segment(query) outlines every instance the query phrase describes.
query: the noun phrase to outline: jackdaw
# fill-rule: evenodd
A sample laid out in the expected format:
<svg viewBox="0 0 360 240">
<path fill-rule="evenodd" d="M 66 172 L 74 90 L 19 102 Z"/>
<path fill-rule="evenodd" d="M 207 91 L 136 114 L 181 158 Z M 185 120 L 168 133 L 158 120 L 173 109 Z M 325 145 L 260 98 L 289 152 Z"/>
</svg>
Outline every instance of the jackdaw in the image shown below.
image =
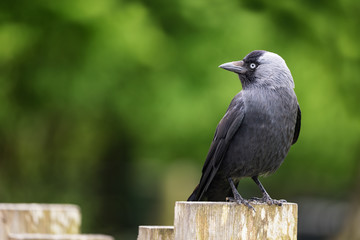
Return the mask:
<svg viewBox="0 0 360 240">
<path fill-rule="evenodd" d="M 251 177 L 261 190 L 263 196 L 254 200 L 271 204 L 281 205 L 284 200 L 275 200 L 271 198 L 259 181 L 258 176 L 267 175 L 276 171 L 282 163 L 290 148 L 297 140 L 300 132 L 301 114 L 300 109 L 294 89 L 294 82 L 291 74 L 284 60 L 277 54 L 261 50 L 257 50 L 250 53 L 242 60 L 222 64 L 218 67 L 238 74 L 243 88 L 232 100 L 224 116 L 218 125 L 205 162 L 202 171 L 200 182 L 187 201 L 222 201 L 226 200 L 244 204 L 250 208 L 249 200 L 243 199 L 237 190 L 240 179 L 246 177 Z M 229 197 L 232 193 L 234 197 Z"/>
</svg>

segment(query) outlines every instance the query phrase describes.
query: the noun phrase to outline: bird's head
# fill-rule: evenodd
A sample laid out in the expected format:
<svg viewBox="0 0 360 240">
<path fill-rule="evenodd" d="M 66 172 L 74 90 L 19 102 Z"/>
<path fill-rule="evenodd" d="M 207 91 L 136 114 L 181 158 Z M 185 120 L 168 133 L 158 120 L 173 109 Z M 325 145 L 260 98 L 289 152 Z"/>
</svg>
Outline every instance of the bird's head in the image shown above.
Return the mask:
<svg viewBox="0 0 360 240">
<path fill-rule="evenodd" d="M 274 53 L 266 51 L 261 50 L 257 50 L 250 53 L 242 60 L 225 63 L 219 66 L 219 67 L 233 72 L 238 74 L 241 82 L 244 89 L 251 87 L 266 87 L 274 89 L 281 87 L 294 88 L 294 83 L 290 71 L 287 66 L 284 60 L 278 55 Z"/>
</svg>

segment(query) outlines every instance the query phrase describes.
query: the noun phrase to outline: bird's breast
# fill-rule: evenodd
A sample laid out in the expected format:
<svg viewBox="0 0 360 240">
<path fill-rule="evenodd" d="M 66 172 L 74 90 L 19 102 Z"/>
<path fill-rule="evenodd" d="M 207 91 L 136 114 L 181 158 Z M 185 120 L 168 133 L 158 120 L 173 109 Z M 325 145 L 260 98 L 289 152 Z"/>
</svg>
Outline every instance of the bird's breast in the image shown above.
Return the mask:
<svg viewBox="0 0 360 240">
<path fill-rule="evenodd" d="M 290 148 L 294 133 L 297 107 L 297 100 L 290 97 L 285 100 L 280 96 L 263 94 L 261 97 L 257 96 L 251 99 L 245 99 L 245 112 L 243 121 L 239 129 L 234 136 L 229 146 L 229 148 L 224 160 L 233 169 L 232 176 L 239 176 L 237 177 L 260 175 L 270 173 L 276 170 L 282 163 Z"/>
</svg>

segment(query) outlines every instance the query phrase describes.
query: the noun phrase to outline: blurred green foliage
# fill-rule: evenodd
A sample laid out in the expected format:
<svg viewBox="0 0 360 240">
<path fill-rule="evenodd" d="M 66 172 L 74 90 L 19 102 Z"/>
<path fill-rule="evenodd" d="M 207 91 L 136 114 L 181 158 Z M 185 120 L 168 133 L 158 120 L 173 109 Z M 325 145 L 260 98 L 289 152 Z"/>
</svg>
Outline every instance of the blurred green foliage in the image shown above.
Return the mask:
<svg viewBox="0 0 360 240">
<path fill-rule="evenodd" d="M 273 195 L 294 198 L 305 195 L 339 198 L 348 195 L 359 158 L 360 130 L 359 92 L 360 88 L 359 1 L 345 0 L 326 1 L 204 0 L 146 0 L 124 1 L 107 0 L 17 1 L 4 0 L 0 5 L 0 202 L 70 202 L 80 204 L 83 210 L 85 232 L 94 231 L 134 238 L 139 224 L 172 223 L 167 220 L 174 200 L 185 200 L 199 179 L 202 166 L 216 126 L 232 98 L 242 88 L 236 76 L 216 68 L 222 63 L 243 58 L 249 52 L 256 49 L 264 49 L 278 53 L 285 59 L 293 75 L 303 116 L 300 138 L 277 173 L 263 182 Z M 240 187 L 250 195 L 258 191 L 245 181 Z M 164 211 L 166 204 L 171 204 L 170 210 Z"/>
</svg>

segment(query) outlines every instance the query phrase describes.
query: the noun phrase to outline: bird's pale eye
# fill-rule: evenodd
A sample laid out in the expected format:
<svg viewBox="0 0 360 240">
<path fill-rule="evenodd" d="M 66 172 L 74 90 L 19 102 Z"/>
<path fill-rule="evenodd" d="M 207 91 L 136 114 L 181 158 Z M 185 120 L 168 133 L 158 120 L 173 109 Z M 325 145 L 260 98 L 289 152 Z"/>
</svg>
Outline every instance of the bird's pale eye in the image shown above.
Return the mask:
<svg viewBox="0 0 360 240">
<path fill-rule="evenodd" d="M 251 63 L 250 66 L 251 69 L 255 69 L 256 68 L 256 64 L 255 63 Z"/>
</svg>

